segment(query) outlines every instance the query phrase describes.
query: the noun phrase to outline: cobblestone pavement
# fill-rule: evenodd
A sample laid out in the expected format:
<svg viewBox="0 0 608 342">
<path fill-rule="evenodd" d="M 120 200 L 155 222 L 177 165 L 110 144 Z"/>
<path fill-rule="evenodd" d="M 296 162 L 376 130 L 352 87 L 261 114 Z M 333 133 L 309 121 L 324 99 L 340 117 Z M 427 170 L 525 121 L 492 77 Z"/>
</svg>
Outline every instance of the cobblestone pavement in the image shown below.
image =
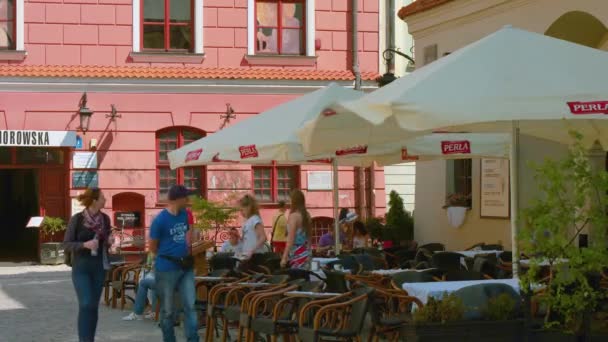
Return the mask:
<svg viewBox="0 0 608 342">
<path fill-rule="evenodd" d="M 12 264 L 0 263 L 0 342 L 77 342 L 76 327 L 77 303 L 70 276 L 70 268 L 64 265 L 58 266 L 40 266 L 25 264 Z M 128 310 L 111 309 L 101 304 L 96 342 L 142 341 L 153 342 L 162 340 L 160 330 L 153 321 L 142 321 L 124 322 L 121 318 L 128 314 Z M 179 342 L 184 341 L 180 328 L 176 329 Z"/>
</svg>

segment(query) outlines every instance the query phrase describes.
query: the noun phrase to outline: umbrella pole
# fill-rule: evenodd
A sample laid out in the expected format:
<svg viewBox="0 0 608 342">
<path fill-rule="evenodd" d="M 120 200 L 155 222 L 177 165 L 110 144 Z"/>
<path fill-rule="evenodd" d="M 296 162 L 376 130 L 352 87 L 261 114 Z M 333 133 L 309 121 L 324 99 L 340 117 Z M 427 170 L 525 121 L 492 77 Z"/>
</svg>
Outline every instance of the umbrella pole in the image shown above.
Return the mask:
<svg viewBox="0 0 608 342">
<path fill-rule="evenodd" d="M 519 262 L 520 256 L 518 242 L 518 212 L 519 208 L 518 183 L 519 135 L 519 121 L 512 121 L 512 140 L 510 150 L 510 199 L 511 203 L 510 207 L 511 221 L 510 219 L 511 229 L 512 255 L 512 262 L 513 278 L 518 278 L 519 274 Z"/>
<path fill-rule="evenodd" d="M 339 213 L 339 191 L 338 160 L 335 158 L 332 159 L 333 193 L 334 229 L 334 233 L 335 247 L 336 255 L 338 255 L 340 251 L 341 236 L 340 231 L 340 224 L 338 219 Z"/>
</svg>

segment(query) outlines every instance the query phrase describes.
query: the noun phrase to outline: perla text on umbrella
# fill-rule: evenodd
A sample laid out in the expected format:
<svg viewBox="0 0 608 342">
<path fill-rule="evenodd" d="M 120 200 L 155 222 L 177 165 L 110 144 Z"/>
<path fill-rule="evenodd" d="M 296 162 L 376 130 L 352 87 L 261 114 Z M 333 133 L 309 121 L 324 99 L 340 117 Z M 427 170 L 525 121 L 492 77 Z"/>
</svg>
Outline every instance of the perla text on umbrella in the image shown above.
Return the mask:
<svg viewBox="0 0 608 342">
<path fill-rule="evenodd" d="M 468 140 L 465 140 L 461 141 L 443 141 L 441 142 L 442 150 L 442 154 L 470 154 L 471 152 L 471 146 L 469 141 Z"/>
<path fill-rule="evenodd" d="M 572 114 L 578 115 L 589 114 L 603 114 L 608 115 L 608 101 L 595 101 L 593 102 L 568 102 L 568 105 Z"/>
</svg>

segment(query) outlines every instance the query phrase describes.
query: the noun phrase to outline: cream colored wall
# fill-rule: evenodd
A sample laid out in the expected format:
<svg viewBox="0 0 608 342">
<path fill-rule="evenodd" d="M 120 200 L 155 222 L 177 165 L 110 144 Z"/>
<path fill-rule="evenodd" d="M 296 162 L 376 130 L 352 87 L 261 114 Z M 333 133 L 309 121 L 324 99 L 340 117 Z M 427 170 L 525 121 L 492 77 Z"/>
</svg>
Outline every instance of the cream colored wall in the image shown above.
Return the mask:
<svg viewBox="0 0 608 342">
<path fill-rule="evenodd" d="M 445 52 L 452 52 L 481 38 L 509 24 L 521 28 L 537 32 L 544 33 L 551 24 L 565 13 L 572 11 L 583 11 L 594 15 L 608 27 L 608 0 L 456 0 L 433 10 L 408 18 L 407 22 L 415 43 L 416 54 L 421 57 L 424 47 L 434 44 L 438 44 L 438 56 L 442 56 Z M 480 242 L 493 243 L 502 242 L 507 249 L 511 247 L 509 220 L 484 219 L 480 218 L 479 206 L 480 178 L 480 162 L 476 159 L 473 164 L 473 208 L 469 211 L 464 225 L 458 229 L 448 226 L 446 210 L 441 208 L 446 198 L 446 161 L 418 162 L 416 166 L 416 180 L 415 238 L 419 243 L 442 242 L 450 249 L 459 250 Z M 541 162 L 546 156 L 559 158 L 566 153 L 565 147 L 541 140 L 523 136 L 520 141 L 520 205 L 523 209 L 536 195 L 536 186 L 529 165 L 530 161 Z M 608 43 L 604 42 L 600 47 L 608 51 Z"/>
<path fill-rule="evenodd" d="M 415 207 L 415 185 L 416 179 L 415 175 L 416 167 L 414 163 L 408 163 L 389 166 L 384 167 L 386 196 L 387 206 L 390 192 L 394 190 L 401 196 L 408 211 L 413 212 Z M 408 30 L 407 24 L 395 16 L 395 44 L 396 48 L 413 57 L 413 39 Z M 406 71 L 408 60 L 396 54 L 395 59 L 395 76 L 401 77 L 407 74 Z M 411 3 L 414 0 L 395 0 L 395 14 L 402 7 Z M 383 59 L 380 68 L 381 73 L 386 72 L 386 66 Z M 380 0 L 382 5 L 386 6 L 387 0 Z"/>
</svg>

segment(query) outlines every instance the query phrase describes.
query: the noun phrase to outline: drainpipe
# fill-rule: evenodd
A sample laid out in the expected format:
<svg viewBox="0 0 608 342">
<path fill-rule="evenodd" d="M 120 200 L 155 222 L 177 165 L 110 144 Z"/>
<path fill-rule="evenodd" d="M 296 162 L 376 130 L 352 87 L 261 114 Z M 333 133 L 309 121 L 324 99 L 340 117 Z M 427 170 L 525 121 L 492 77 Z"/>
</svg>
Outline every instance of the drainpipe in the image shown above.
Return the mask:
<svg viewBox="0 0 608 342">
<path fill-rule="evenodd" d="M 352 0 L 352 71 L 355 77 L 354 90 L 361 90 L 361 75 L 359 67 L 358 54 L 358 0 Z M 362 219 L 366 213 L 365 200 L 365 173 L 362 167 L 355 168 L 356 192 L 356 210 Z"/>
<path fill-rule="evenodd" d="M 386 45 L 390 50 L 395 50 L 395 20 L 396 16 L 395 11 L 395 0 L 387 0 L 387 12 L 386 21 L 388 26 L 386 40 Z M 394 53 L 391 58 L 387 61 L 387 68 L 389 73 L 395 73 L 395 64 Z"/>
</svg>

